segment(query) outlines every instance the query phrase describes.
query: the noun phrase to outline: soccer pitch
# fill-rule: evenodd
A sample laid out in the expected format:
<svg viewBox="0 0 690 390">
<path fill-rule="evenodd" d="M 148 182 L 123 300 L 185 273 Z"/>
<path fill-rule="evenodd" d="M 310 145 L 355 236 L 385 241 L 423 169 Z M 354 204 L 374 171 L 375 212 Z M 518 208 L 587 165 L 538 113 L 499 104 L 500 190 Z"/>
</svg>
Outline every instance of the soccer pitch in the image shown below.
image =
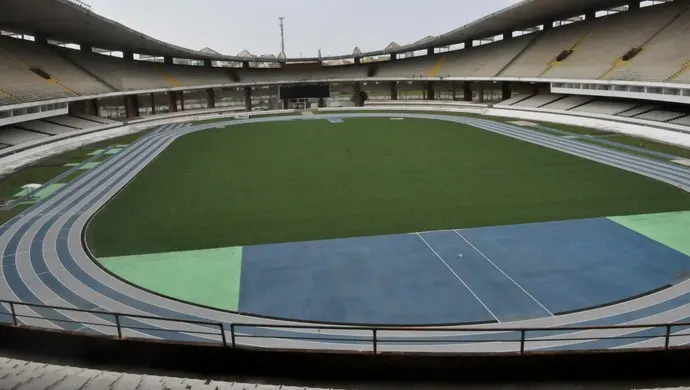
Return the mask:
<svg viewBox="0 0 690 390">
<path fill-rule="evenodd" d="M 161 252 L 433 230 L 685 210 L 690 209 L 690 196 L 678 189 L 645 177 L 462 124 L 424 119 L 391 120 L 386 118 L 349 118 L 338 124 L 323 120 L 303 120 L 246 124 L 188 134 L 174 142 L 93 218 L 85 236 L 90 249 L 98 257 Z"/>
</svg>

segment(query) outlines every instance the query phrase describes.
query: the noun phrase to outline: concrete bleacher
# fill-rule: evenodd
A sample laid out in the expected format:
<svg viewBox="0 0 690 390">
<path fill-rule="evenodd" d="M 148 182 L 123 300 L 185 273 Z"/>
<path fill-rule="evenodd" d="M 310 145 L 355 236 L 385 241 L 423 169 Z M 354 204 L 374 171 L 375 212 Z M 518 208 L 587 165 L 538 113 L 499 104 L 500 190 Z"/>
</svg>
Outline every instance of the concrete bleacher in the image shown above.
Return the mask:
<svg viewBox="0 0 690 390">
<path fill-rule="evenodd" d="M 87 120 L 67 115 L 57 116 L 44 119 L 46 122 L 53 123 L 63 126 L 69 127 L 75 129 L 83 129 L 91 127 L 99 126 L 100 124 Z"/>
<path fill-rule="evenodd" d="M 617 115 L 627 117 L 636 117 L 636 116 L 653 110 L 659 107 L 658 105 L 643 104 L 641 106 L 633 108 L 633 109 L 618 113 Z"/>
<path fill-rule="evenodd" d="M 542 108 L 550 109 L 555 110 L 570 110 L 594 100 L 593 97 L 577 95 L 572 95 L 550 103 L 543 106 Z"/>
<path fill-rule="evenodd" d="M 557 66 L 552 67 L 543 74 L 544 77 L 550 77 L 576 79 L 595 79 L 603 77 L 611 69 L 615 62 L 631 49 L 642 45 L 651 38 L 676 17 L 680 11 L 678 5 L 670 3 L 621 13 L 597 19 L 591 22 L 587 31 L 587 35 L 577 46 L 576 50 Z"/>
<path fill-rule="evenodd" d="M 94 115 L 84 114 L 76 114 L 72 116 L 90 121 L 94 123 L 94 125 L 100 125 L 119 124 L 120 122 L 106 118 L 100 117 Z"/>
<path fill-rule="evenodd" d="M 516 103 L 512 106 L 529 107 L 541 107 L 553 102 L 559 100 L 564 97 L 563 95 L 551 94 L 539 94 L 541 95 L 536 95 L 529 98 Z"/>
<path fill-rule="evenodd" d="M 0 358 L 0 388 L 18 390 L 101 390 L 105 389 L 120 390 L 146 389 L 153 390 L 244 390 L 252 389 L 265 390 L 291 389 L 296 390 L 328 390 L 308 387 L 301 387 L 226 381 L 219 381 L 210 379 L 125 373 L 41 363 L 7 358 Z"/>
<path fill-rule="evenodd" d="M 590 102 L 572 109 L 572 111 L 611 115 L 618 115 L 616 114 L 635 108 L 641 104 L 636 102 L 614 101 L 608 101 L 596 100 L 591 102 Z"/>
<path fill-rule="evenodd" d="M 368 69 L 366 66 L 330 66 L 312 70 L 301 70 L 267 69 L 263 68 L 238 70 L 237 73 L 241 82 L 279 81 L 292 80 L 299 80 L 304 81 L 311 80 L 363 78 L 367 77 Z"/>
<path fill-rule="evenodd" d="M 689 115 L 674 119 L 669 121 L 669 123 L 687 126 L 690 126 L 690 115 Z"/>
<path fill-rule="evenodd" d="M 65 133 L 75 131 L 75 128 L 70 127 L 57 124 L 50 123 L 46 121 L 40 120 L 35 120 L 19 123 L 14 125 L 15 127 L 19 127 L 22 129 L 44 133 L 53 135 Z"/>
<path fill-rule="evenodd" d="M 674 111 L 658 110 L 653 110 L 648 112 L 634 116 L 638 119 L 643 119 L 662 122 L 667 122 L 672 120 L 677 119 L 686 115 L 686 113 L 678 112 Z"/>
<path fill-rule="evenodd" d="M 2 127 L 0 130 L 0 143 L 14 146 L 19 144 L 36 140 L 47 137 L 50 135 L 34 131 L 23 130 L 13 127 Z"/>
<path fill-rule="evenodd" d="M 9 53 L 16 59 L 16 63 L 21 66 L 35 78 L 45 81 L 39 76 L 31 72 L 29 68 L 33 67 L 38 68 L 50 75 L 55 80 L 49 81 L 62 89 L 66 95 L 70 96 L 81 95 L 89 95 L 113 91 L 112 90 L 66 60 L 57 55 L 54 50 L 49 47 L 18 39 L 6 37 L 0 37 L 0 46 L 5 53 Z M 0 85 L 3 89 L 7 90 L 3 84 Z"/>
<path fill-rule="evenodd" d="M 679 17 L 664 29 L 647 44 L 642 48 L 644 49 L 632 59 L 620 65 L 604 78 L 614 80 L 630 80 L 661 81 L 671 79 L 675 74 L 679 81 L 690 81 L 686 75 L 676 75 L 677 72 L 681 72 L 690 57 L 686 54 L 690 52 L 690 42 L 687 38 L 690 34 L 690 4 L 681 5 L 679 1 L 677 5 L 666 5 L 664 6 L 686 7 L 681 9 Z"/>
</svg>

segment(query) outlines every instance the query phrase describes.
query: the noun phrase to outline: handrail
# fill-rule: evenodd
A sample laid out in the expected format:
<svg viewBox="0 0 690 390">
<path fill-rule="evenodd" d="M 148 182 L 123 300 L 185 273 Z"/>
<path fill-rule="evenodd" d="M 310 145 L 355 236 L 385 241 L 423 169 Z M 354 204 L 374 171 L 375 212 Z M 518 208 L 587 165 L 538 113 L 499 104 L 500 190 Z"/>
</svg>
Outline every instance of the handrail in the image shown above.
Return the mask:
<svg viewBox="0 0 690 390">
<path fill-rule="evenodd" d="M 544 341 L 579 341 L 586 342 L 600 340 L 649 340 L 663 338 L 664 343 L 663 350 L 673 349 L 669 342 L 672 337 L 690 337 L 690 333 L 679 335 L 672 334 L 672 327 L 690 327 L 690 322 L 676 323 L 654 323 L 630 325 L 533 327 L 519 327 L 493 328 L 477 326 L 473 327 L 455 327 L 385 326 L 289 324 L 229 323 L 166 317 L 74 308 L 8 300 L 0 300 L 0 304 L 9 305 L 9 313 L 0 312 L 0 316 L 11 316 L 11 325 L 17 327 L 22 325 L 21 318 L 29 318 L 96 326 L 115 327 L 118 339 L 124 339 L 123 330 L 152 330 L 166 332 L 176 332 L 201 335 L 217 335 L 223 347 L 236 348 L 241 346 L 236 342 L 239 337 L 262 339 L 314 341 L 354 341 L 359 343 L 366 342 L 370 343 L 371 353 L 376 354 L 381 353 L 381 343 L 405 343 L 426 342 L 430 340 L 408 337 L 392 340 L 386 339 L 380 332 L 418 332 L 422 334 L 430 332 L 445 333 L 520 333 L 519 338 L 492 338 L 488 337 L 466 341 L 458 340 L 446 340 L 442 342 L 459 345 L 470 342 L 479 343 L 520 343 L 513 353 L 526 354 L 526 343 Z M 36 308 L 84 313 L 100 316 L 112 316 L 114 323 L 106 324 L 87 323 L 81 321 L 49 318 L 24 314 L 18 314 L 16 310 L 18 306 L 32 309 Z M 543 335 L 530 339 L 527 334 L 535 332 L 569 332 L 607 330 L 633 330 L 641 331 L 649 329 L 663 330 L 663 334 L 655 334 L 639 336 L 628 335 L 569 337 L 555 337 L 556 335 Z M 170 329 L 156 327 L 144 328 L 137 326 L 127 326 L 122 323 L 122 318 L 163 321 L 175 323 L 206 326 L 218 329 L 217 333 L 206 330 Z M 257 335 L 238 333 L 238 328 L 273 330 L 317 330 L 321 332 L 302 335 Z M 343 335 L 320 333 L 324 331 L 365 331 L 363 335 Z M 229 324 L 230 340 L 228 343 L 226 332 Z M 366 334 L 371 334 L 370 338 L 366 338 Z"/>
</svg>

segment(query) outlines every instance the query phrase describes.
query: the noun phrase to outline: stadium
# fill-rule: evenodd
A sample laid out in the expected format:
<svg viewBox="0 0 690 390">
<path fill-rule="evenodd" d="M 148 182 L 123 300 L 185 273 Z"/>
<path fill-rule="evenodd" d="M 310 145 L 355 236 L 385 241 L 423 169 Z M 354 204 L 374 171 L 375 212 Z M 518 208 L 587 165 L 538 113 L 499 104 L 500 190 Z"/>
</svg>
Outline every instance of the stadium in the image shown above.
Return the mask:
<svg viewBox="0 0 690 390">
<path fill-rule="evenodd" d="M 379 51 L 310 58 L 220 54 L 211 50 L 196 51 L 161 41 L 95 13 L 84 2 L 61 0 L 13 0 L 0 3 L 0 315 L 1 388 L 26 389 L 165 388 L 288 388 L 287 377 L 301 388 L 334 387 L 341 380 L 571 380 L 684 377 L 690 342 L 690 12 L 690 1 L 525 0 L 451 31 L 402 46 L 393 43 Z M 77 371 L 71 366 L 98 364 L 98 369 Z M 151 368 L 182 373 L 169 375 L 146 372 Z"/>
</svg>

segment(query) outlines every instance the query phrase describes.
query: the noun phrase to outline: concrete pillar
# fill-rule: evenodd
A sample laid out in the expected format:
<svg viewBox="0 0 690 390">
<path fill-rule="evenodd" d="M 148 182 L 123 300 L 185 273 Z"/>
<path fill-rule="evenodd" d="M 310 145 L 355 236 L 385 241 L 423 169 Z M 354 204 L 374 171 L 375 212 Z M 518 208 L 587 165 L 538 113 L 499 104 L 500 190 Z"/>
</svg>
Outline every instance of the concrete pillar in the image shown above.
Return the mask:
<svg viewBox="0 0 690 390">
<path fill-rule="evenodd" d="M 214 89 L 210 88 L 206 90 L 207 96 L 207 108 L 215 108 L 215 93 Z"/>
<path fill-rule="evenodd" d="M 479 102 L 483 102 L 484 100 L 484 90 L 482 86 L 480 85 L 478 89 L 478 100 Z"/>
<path fill-rule="evenodd" d="M 354 83 L 353 92 L 355 100 L 354 102 L 356 107 L 361 107 L 365 104 L 362 100 L 361 91 L 361 86 L 360 82 L 356 82 Z"/>
<path fill-rule="evenodd" d="M 47 38 L 44 36 L 40 34 L 34 34 L 34 42 L 37 44 L 42 45 L 44 46 L 48 44 Z M 81 45 L 80 46 L 81 48 Z"/>
<path fill-rule="evenodd" d="M 177 91 L 169 91 L 168 94 L 168 111 L 171 112 L 177 112 Z"/>
<path fill-rule="evenodd" d="M 464 42 L 464 47 L 465 49 L 473 47 L 473 40 L 468 40 Z"/>
<path fill-rule="evenodd" d="M 532 94 L 536 95 L 539 94 L 539 85 L 537 84 L 532 84 L 531 86 Z"/>
<path fill-rule="evenodd" d="M 463 82 L 463 101 L 470 102 L 472 101 L 472 90 L 471 83 L 469 82 Z"/>
<path fill-rule="evenodd" d="M 248 69 L 249 67 L 249 61 L 243 61 L 242 64 L 242 68 L 244 69 Z"/>
<path fill-rule="evenodd" d="M 456 83 L 455 81 L 451 81 L 451 87 L 452 99 L 453 101 L 457 100 L 456 95 Z"/>
<path fill-rule="evenodd" d="M 638 9 L 640 8 L 640 1 L 634 1 L 628 4 L 629 10 Z"/>
<path fill-rule="evenodd" d="M 248 112 L 252 111 L 252 90 L 250 86 L 246 86 L 245 85 L 244 90 L 245 110 Z"/>
<path fill-rule="evenodd" d="M 435 94 L 434 85 L 433 81 L 427 81 L 426 84 L 426 100 L 435 100 Z"/>
<path fill-rule="evenodd" d="M 505 40 L 511 39 L 513 37 L 512 33 L 513 35 L 512 31 L 507 31 L 502 34 L 502 39 Z"/>
<path fill-rule="evenodd" d="M 156 114 L 156 110 L 155 95 L 154 93 L 150 93 L 149 95 L 151 104 L 151 114 L 154 115 Z"/>
<path fill-rule="evenodd" d="M 129 51 L 124 51 L 123 54 L 123 59 L 129 60 L 133 60 L 133 52 Z"/>
<path fill-rule="evenodd" d="M 99 111 L 98 100 L 96 99 L 90 99 L 85 101 L 85 113 L 89 115 L 99 116 Z"/>
<path fill-rule="evenodd" d="M 391 53 L 390 56 L 390 60 L 397 60 L 397 53 Z"/>
<path fill-rule="evenodd" d="M 508 82 L 502 82 L 501 85 L 501 89 L 502 101 L 505 100 L 510 99 L 512 95 L 510 86 Z"/>
<path fill-rule="evenodd" d="M 325 101 L 323 97 L 320 97 L 318 100 L 318 107 L 320 108 L 324 108 L 325 106 Z"/>
<path fill-rule="evenodd" d="M 594 10 L 590 10 L 585 13 L 585 20 L 590 21 L 590 20 L 594 20 L 596 17 L 595 12 Z"/>
<path fill-rule="evenodd" d="M 357 65 L 361 64 L 361 58 L 357 57 L 355 57 L 354 60 L 354 64 Z"/>
<path fill-rule="evenodd" d="M 178 95 L 180 103 L 180 107 L 181 111 L 184 111 L 185 109 L 184 95 L 184 91 L 178 91 L 177 95 Z"/>
<path fill-rule="evenodd" d="M 164 64 L 172 65 L 174 64 L 173 57 L 167 56 L 165 56 L 164 59 Z"/>
<path fill-rule="evenodd" d="M 427 55 L 431 55 L 435 54 L 435 49 L 432 47 L 427 49 Z"/>
<path fill-rule="evenodd" d="M 398 100 L 398 94 L 397 83 L 396 81 L 392 81 L 390 85 L 390 90 L 391 100 Z"/>
<path fill-rule="evenodd" d="M 130 118 L 139 117 L 138 95 L 124 95 L 124 101 L 126 118 Z"/>
<path fill-rule="evenodd" d="M 543 30 L 546 31 L 551 30 L 553 27 L 554 21 L 552 20 L 547 20 L 547 21 L 543 23 Z"/>
<path fill-rule="evenodd" d="M 92 48 L 90 45 L 86 44 L 80 44 L 80 51 L 88 53 L 92 53 Z"/>
<path fill-rule="evenodd" d="M 204 62 L 204 66 L 207 67 L 212 67 L 213 65 L 213 61 L 210 59 L 205 59 Z"/>
<path fill-rule="evenodd" d="M 287 110 L 289 106 L 289 102 L 288 99 L 282 99 L 283 105 L 283 109 Z"/>
</svg>

